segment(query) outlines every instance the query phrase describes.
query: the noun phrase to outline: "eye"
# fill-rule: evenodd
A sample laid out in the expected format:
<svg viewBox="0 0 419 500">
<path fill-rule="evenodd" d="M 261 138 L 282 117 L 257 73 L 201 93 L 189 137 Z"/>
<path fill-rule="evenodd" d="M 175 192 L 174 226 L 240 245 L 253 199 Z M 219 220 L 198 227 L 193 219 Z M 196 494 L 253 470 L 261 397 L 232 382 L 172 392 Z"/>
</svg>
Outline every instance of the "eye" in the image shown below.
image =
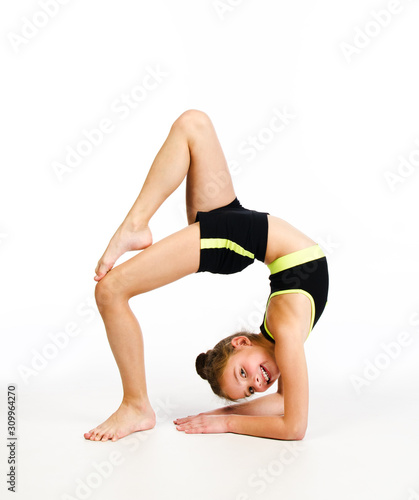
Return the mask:
<svg viewBox="0 0 419 500">
<path fill-rule="evenodd" d="M 240 375 L 244 378 L 246 378 L 246 373 L 244 369 L 242 367 L 240 370 Z M 250 387 L 249 390 L 250 395 L 253 395 L 255 392 L 254 388 L 252 387 Z"/>
</svg>

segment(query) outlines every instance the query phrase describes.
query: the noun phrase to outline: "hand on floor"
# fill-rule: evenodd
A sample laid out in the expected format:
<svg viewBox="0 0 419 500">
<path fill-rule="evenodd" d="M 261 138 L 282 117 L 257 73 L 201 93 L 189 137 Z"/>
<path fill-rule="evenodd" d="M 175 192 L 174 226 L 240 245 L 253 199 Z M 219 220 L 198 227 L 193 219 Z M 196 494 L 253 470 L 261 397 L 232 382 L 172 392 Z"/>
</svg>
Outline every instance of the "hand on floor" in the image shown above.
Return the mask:
<svg viewBox="0 0 419 500">
<path fill-rule="evenodd" d="M 173 421 L 176 426 L 177 430 L 187 433 L 224 433 L 229 432 L 228 427 L 228 417 L 223 415 L 212 415 L 198 414 L 200 415 L 190 416 L 183 418 L 179 418 Z"/>
</svg>

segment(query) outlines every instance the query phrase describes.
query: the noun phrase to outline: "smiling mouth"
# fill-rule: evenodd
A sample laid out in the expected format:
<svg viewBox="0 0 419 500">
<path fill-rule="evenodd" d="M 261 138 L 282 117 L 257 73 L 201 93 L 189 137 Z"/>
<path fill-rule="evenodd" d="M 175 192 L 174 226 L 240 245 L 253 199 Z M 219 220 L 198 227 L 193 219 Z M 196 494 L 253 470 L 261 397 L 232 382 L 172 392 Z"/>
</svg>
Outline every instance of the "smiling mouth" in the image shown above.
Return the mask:
<svg viewBox="0 0 419 500">
<path fill-rule="evenodd" d="M 269 372 L 261 365 L 260 364 L 261 371 L 264 378 L 267 384 L 269 384 L 271 379 Z"/>
</svg>

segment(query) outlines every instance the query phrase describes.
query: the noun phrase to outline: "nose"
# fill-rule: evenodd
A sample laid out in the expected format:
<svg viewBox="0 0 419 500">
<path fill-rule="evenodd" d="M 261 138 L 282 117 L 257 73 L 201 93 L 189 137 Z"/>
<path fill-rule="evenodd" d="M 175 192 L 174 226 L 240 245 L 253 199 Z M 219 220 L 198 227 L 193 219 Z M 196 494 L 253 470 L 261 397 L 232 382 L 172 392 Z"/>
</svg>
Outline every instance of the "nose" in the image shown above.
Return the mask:
<svg viewBox="0 0 419 500">
<path fill-rule="evenodd" d="M 256 389 L 261 389 L 263 385 L 262 382 L 262 375 L 260 373 L 256 373 L 254 380 L 254 384 Z"/>
</svg>

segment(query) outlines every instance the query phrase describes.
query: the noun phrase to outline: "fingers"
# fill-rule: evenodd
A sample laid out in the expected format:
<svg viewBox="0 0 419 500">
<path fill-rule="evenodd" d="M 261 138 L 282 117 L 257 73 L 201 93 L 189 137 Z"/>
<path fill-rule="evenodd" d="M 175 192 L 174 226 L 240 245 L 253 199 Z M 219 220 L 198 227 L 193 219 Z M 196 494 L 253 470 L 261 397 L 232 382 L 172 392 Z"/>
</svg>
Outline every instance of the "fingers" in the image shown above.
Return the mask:
<svg viewBox="0 0 419 500">
<path fill-rule="evenodd" d="M 188 422 L 181 424 L 177 425 L 176 428 L 178 431 L 182 431 L 186 433 L 192 434 L 199 433 L 206 433 L 207 431 L 206 427 L 201 423 L 198 423 L 190 421 L 192 422 Z"/>
<path fill-rule="evenodd" d="M 201 433 L 203 432 L 201 419 L 199 414 L 194 416 L 190 416 L 176 419 L 173 421 L 176 426 L 176 430 L 182 431 L 186 433 Z"/>
<path fill-rule="evenodd" d="M 192 427 L 192 426 L 188 421 L 187 423 L 181 424 L 176 425 L 176 429 L 179 431 L 182 431 L 186 433 L 192 433 L 196 432 L 197 427 Z"/>
<path fill-rule="evenodd" d="M 176 425 L 185 423 L 191 421 L 191 420 L 196 418 L 198 416 L 187 416 L 189 417 L 178 418 L 173 421 L 174 424 Z"/>
<path fill-rule="evenodd" d="M 228 427 L 228 422 L 225 416 L 217 415 L 210 415 L 200 414 L 193 417 L 189 417 L 175 420 L 174 422 L 177 430 L 192 434 L 199 433 L 224 433 L 229 432 Z"/>
</svg>

